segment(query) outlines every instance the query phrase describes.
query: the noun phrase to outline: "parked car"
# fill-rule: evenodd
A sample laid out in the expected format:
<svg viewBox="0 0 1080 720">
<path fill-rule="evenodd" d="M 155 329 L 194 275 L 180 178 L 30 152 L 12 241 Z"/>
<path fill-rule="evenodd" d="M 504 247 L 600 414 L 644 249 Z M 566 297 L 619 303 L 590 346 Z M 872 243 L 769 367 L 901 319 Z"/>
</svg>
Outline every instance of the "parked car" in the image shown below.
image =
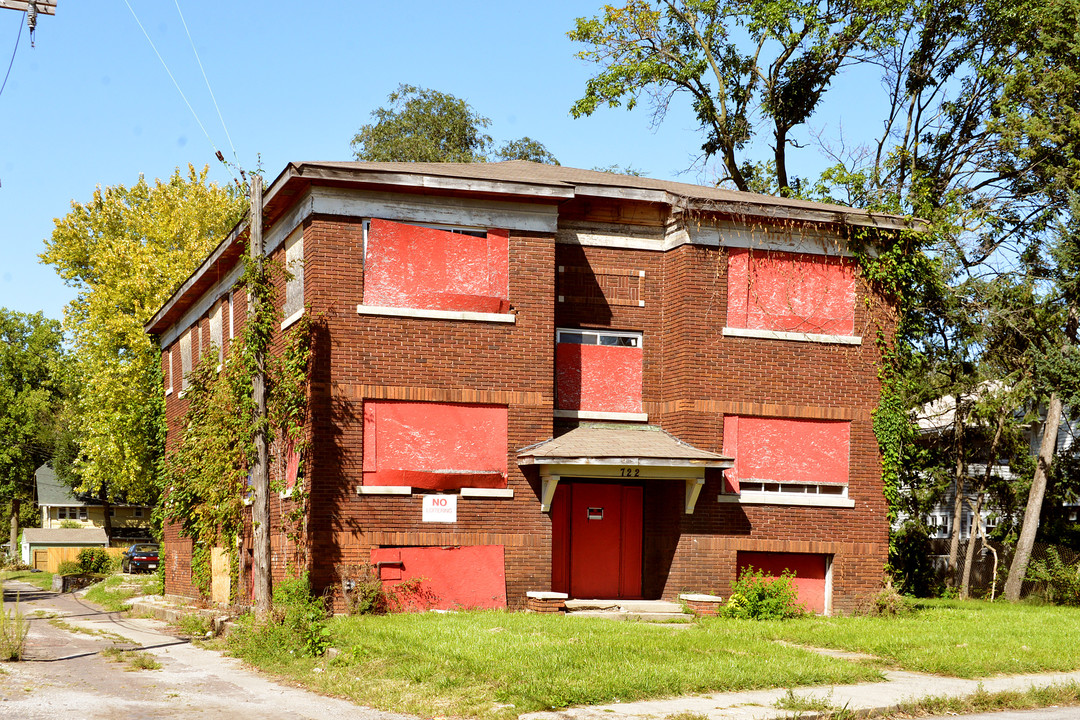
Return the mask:
<svg viewBox="0 0 1080 720">
<path fill-rule="evenodd" d="M 159 546 L 155 544 L 134 544 L 123 553 L 121 563 L 121 568 L 124 573 L 141 571 L 150 572 L 157 570 L 159 559 Z"/>
</svg>

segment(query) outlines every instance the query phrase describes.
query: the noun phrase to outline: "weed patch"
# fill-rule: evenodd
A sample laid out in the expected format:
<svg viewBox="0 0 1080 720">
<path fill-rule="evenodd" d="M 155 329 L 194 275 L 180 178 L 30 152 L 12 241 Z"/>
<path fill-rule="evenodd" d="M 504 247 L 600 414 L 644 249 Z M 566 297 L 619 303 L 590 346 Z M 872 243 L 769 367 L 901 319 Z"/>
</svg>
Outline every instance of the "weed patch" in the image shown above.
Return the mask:
<svg viewBox="0 0 1080 720">
<path fill-rule="evenodd" d="M 143 651 L 123 650 L 125 649 L 114 647 L 102 649 L 101 655 L 111 661 L 126 664 L 125 671 L 152 670 L 156 670 L 161 669 L 161 665 L 150 653 Z"/>
<path fill-rule="evenodd" d="M 15 609 L 7 610 L 0 595 L 0 660 L 11 661 L 21 660 L 25 647 L 26 638 L 29 632 L 29 621 L 18 608 L 17 603 Z"/>
<path fill-rule="evenodd" d="M 127 601 L 134 597 L 159 593 L 156 576 L 135 577 L 124 575 L 113 575 L 94 585 L 88 589 L 85 596 L 88 601 L 98 604 L 113 612 L 118 612 L 130 609 L 130 605 Z"/>
</svg>

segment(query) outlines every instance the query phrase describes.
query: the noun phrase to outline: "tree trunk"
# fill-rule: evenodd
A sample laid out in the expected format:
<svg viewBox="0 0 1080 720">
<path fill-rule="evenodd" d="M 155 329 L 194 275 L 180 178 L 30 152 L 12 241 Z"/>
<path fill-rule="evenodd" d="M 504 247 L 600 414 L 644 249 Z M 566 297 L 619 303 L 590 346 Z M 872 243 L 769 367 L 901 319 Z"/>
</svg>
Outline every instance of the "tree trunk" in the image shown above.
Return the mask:
<svg viewBox="0 0 1080 720">
<path fill-rule="evenodd" d="M 100 490 L 98 496 L 103 508 L 103 527 L 107 538 L 108 546 L 111 546 L 113 532 L 113 528 L 111 514 L 111 507 L 105 487 L 103 486 Z"/>
<path fill-rule="evenodd" d="M 962 410 L 962 397 L 958 393 L 954 410 L 954 450 L 956 454 L 956 463 L 954 473 L 954 485 L 955 493 L 947 571 L 947 583 L 949 587 L 956 587 L 956 572 L 960 531 L 963 511 L 965 470 L 964 433 L 967 413 Z"/>
<path fill-rule="evenodd" d="M 20 500 L 17 496 L 13 496 L 11 501 L 10 536 L 9 555 L 13 558 L 19 557 L 17 546 L 17 542 L 19 533 L 19 522 Z"/>
<path fill-rule="evenodd" d="M 1011 565 L 1003 595 L 1008 601 L 1019 601 L 1022 584 L 1025 578 L 1036 535 L 1039 528 L 1042 502 L 1044 498 L 1049 470 L 1056 450 L 1056 444 L 1062 409 L 1062 401 L 1055 391 L 1051 394 L 1032 485 L 1029 493 L 1020 535 Z"/>
<path fill-rule="evenodd" d="M 256 430 L 254 439 L 256 458 L 253 474 L 253 503 L 252 507 L 253 547 L 254 552 L 252 574 L 256 618 L 263 621 L 270 616 L 272 599 L 270 518 L 269 510 L 268 449 L 264 423 L 267 414 L 265 384 L 265 357 L 260 349 L 256 358 L 257 370 L 253 378 L 253 397 L 256 407 Z M 260 266 L 263 260 L 262 233 L 262 178 L 257 174 L 252 176 L 251 189 L 251 204 L 249 234 L 250 254 L 252 261 Z M 257 322 L 256 317 L 263 309 L 256 304 L 256 294 L 249 289 L 248 322 Z"/>
<path fill-rule="evenodd" d="M 998 415 L 994 435 L 991 442 L 982 481 L 977 490 L 977 501 L 973 508 L 973 517 L 971 530 L 965 556 L 965 564 L 960 594 L 961 599 L 967 599 L 969 595 L 971 574 L 976 536 L 975 531 L 977 527 L 983 535 L 984 544 L 988 544 L 981 520 L 981 510 L 984 502 L 986 489 L 989 485 L 992 475 L 992 470 L 997 458 L 997 452 L 1007 416 L 1005 409 L 1000 409 Z"/>
<path fill-rule="evenodd" d="M 978 490 L 976 503 L 972 506 L 973 514 L 971 529 L 965 552 L 965 564 L 963 569 L 961 586 L 960 591 L 960 598 L 965 600 L 969 598 L 971 571 L 974 559 L 974 551 L 976 543 L 976 535 L 975 531 L 977 523 L 981 522 L 981 511 L 985 495 L 981 486 Z"/>
</svg>

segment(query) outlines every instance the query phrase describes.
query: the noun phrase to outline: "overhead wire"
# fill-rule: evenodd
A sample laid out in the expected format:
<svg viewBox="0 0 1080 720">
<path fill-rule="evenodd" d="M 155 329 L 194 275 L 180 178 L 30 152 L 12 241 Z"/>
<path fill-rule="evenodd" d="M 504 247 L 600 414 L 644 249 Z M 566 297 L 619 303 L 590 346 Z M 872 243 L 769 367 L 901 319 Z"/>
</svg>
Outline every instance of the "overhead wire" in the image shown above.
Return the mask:
<svg viewBox="0 0 1080 720">
<path fill-rule="evenodd" d="M 195 119 L 200 128 L 213 148 L 217 157 L 222 155 L 204 125 L 175 78 L 164 59 L 156 47 L 128 0 L 124 0 L 124 2 L 152 48 L 165 69 L 171 80 Z M 224 163 L 230 174 L 236 179 L 236 177 L 227 163 Z"/>
<path fill-rule="evenodd" d="M 238 155 L 217 101 L 195 45 L 183 14 L 179 4 L 179 0 L 174 0 L 178 13 L 180 17 L 194 54 L 213 102 L 233 154 L 234 159 L 239 163 Z"/>
<path fill-rule="evenodd" d="M 14 47 L 9 65 L 2 84 L 0 84 L 0 95 L 2 95 L 4 88 L 5 88 L 12 69 L 21 37 L 21 33 L 23 25 L 21 21 L 19 24 L 19 29 L 16 42 Z"/>
</svg>

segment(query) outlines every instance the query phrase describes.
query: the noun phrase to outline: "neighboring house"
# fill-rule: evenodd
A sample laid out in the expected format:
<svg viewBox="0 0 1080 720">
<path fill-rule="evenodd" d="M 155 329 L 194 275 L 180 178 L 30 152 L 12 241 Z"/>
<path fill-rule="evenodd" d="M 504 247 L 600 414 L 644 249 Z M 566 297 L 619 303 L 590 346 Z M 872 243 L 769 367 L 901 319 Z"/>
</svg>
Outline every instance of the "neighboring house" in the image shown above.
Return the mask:
<svg viewBox="0 0 1080 720">
<path fill-rule="evenodd" d="M 105 524 L 104 507 L 100 500 L 84 495 L 75 495 L 69 486 L 59 480 L 54 470 L 47 465 L 42 465 L 35 473 L 35 500 L 41 512 L 41 528 L 46 529 L 61 529 L 64 524 L 78 523 L 82 528 L 103 528 Z M 150 529 L 150 507 L 138 505 L 114 504 L 109 506 L 112 529 L 111 547 L 125 547 L 136 542 L 148 542 L 152 540 Z"/>
<path fill-rule="evenodd" d="M 284 483 L 304 485 L 302 552 L 280 523 L 298 500 L 272 497 L 273 572 L 279 579 L 297 556 L 317 592 L 338 587 L 337 563 L 371 563 L 387 584 L 422 577 L 439 606 L 524 607 L 527 591 L 557 591 L 579 598 L 675 598 L 680 592 L 727 592 L 746 567 L 795 571 L 802 599 L 819 612 L 846 611 L 879 588 L 888 548 L 887 512 L 872 416 L 880 395 L 877 336 L 892 337 L 890 308 L 862 282 L 845 240 L 851 227 L 889 231 L 909 227 L 904 219 L 836 206 L 513 160 L 486 164 L 292 163 L 268 186 L 264 203 L 267 254 L 290 267 L 294 278 L 278 290 L 282 335 L 307 312 L 316 324 L 307 454 L 275 465 Z M 247 299 L 240 281 L 246 222 L 221 243 L 146 326 L 160 342 L 170 446 L 177 441 L 185 409 L 185 377 L 208 348 L 227 348 L 244 323 Z M 166 593 L 191 595 L 191 542 L 166 525 Z M 241 578 L 250 578 L 250 539 L 243 540 Z"/>
<path fill-rule="evenodd" d="M 61 529 L 27 528 L 22 531 L 21 553 L 22 561 L 34 568 L 50 572 L 56 572 L 60 561 L 74 560 L 79 550 L 89 547 L 108 547 L 108 540 L 103 529 Z"/>
<path fill-rule="evenodd" d="M 955 423 L 956 407 L 956 396 L 945 396 L 923 406 L 916 414 L 915 420 L 923 442 L 931 443 L 944 441 L 952 434 Z M 971 449 L 970 455 L 973 461 L 966 466 L 965 472 L 967 479 L 964 490 L 964 501 L 958 537 L 967 541 L 972 535 L 979 536 L 973 509 L 977 496 L 973 491 L 974 481 L 985 477 L 989 448 L 981 445 Z M 954 505 L 956 494 L 956 480 L 951 480 L 941 497 L 923 518 L 933 539 L 947 539 L 951 537 L 954 518 Z M 1069 452 L 1077 438 L 1076 422 L 1064 411 L 1059 426 L 1056 447 L 1056 454 Z M 1037 455 L 1042 438 L 1043 421 L 1035 421 L 1024 427 L 1024 433 L 1032 456 Z M 1001 510 L 985 501 L 980 513 L 987 535 L 995 527 L 1000 518 Z M 991 472 L 994 477 L 1007 481 L 1015 479 L 1007 458 L 995 458 Z M 1076 522 L 1079 503 L 1067 502 L 1054 510 L 1069 522 Z M 897 528 L 909 518 L 901 512 L 896 519 Z M 975 427 L 971 424 L 964 427 Z"/>
</svg>

